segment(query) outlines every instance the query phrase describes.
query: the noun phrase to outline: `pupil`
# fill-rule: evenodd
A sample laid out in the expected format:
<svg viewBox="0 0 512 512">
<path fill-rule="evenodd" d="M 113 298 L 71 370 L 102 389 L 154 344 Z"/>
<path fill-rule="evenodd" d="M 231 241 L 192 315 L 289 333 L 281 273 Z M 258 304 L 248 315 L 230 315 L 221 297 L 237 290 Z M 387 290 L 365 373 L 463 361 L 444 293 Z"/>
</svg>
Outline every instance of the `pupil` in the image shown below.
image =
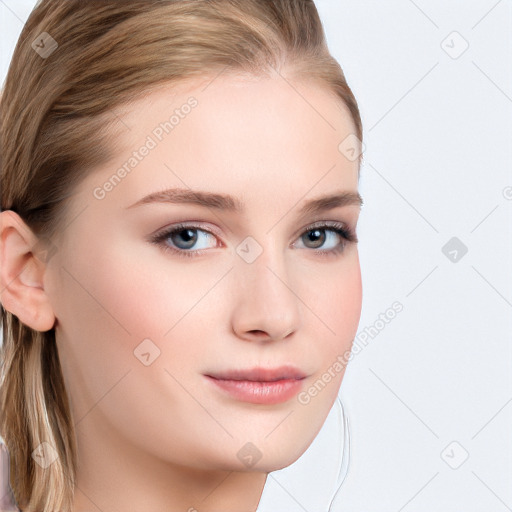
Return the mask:
<svg viewBox="0 0 512 512">
<path fill-rule="evenodd" d="M 181 235 L 181 238 L 185 240 L 186 249 L 189 246 L 193 246 L 197 238 L 197 235 L 193 229 L 184 229 L 176 233 L 176 235 Z"/>
<path fill-rule="evenodd" d="M 322 245 L 324 241 L 325 235 L 324 231 L 319 229 L 315 229 L 315 230 L 310 231 L 309 239 L 313 238 L 313 243 L 315 248 L 320 246 Z M 323 236 L 321 236 L 321 233 L 323 233 Z M 312 238 L 311 234 L 313 234 Z M 316 240 L 314 239 L 317 238 Z"/>
</svg>

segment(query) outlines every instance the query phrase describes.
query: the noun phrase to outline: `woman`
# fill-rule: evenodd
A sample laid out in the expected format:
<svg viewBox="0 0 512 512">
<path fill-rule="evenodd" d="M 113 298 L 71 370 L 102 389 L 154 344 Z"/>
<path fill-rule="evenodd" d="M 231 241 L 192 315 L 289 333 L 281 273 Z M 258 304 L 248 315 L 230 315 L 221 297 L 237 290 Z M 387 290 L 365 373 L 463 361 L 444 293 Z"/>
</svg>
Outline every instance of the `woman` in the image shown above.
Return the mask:
<svg viewBox="0 0 512 512">
<path fill-rule="evenodd" d="M 362 130 L 357 104 L 337 62 L 329 54 L 316 8 L 312 0 L 140 0 L 130 2 L 42 0 L 31 14 L 16 47 L 2 95 L 1 270 L 3 343 L 0 430 L 11 456 L 11 485 L 18 506 L 24 511 L 256 511 L 269 473 L 293 464 L 314 441 L 336 399 L 346 366 L 341 357 L 350 351 L 360 317 L 362 294 L 356 228 L 362 200 L 358 192 Z"/>
</svg>

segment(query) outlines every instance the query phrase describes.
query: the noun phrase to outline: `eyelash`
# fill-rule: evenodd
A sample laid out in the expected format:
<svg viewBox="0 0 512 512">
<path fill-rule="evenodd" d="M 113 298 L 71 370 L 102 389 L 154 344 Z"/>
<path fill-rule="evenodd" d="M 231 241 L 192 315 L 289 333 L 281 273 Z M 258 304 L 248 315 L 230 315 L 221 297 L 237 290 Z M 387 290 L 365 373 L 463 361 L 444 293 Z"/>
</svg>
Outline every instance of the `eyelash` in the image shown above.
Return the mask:
<svg viewBox="0 0 512 512">
<path fill-rule="evenodd" d="M 332 222 L 331 224 L 321 223 L 316 223 L 308 227 L 299 237 L 300 238 L 312 231 L 317 230 L 331 231 L 336 233 L 342 238 L 342 242 L 333 249 L 325 250 L 321 250 L 309 249 L 318 253 L 323 257 L 332 256 L 344 252 L 346 246 L 350 243 L 358 243 L 358 239 L 356 233 L 349 227 L 338 222 Z M 165 242 L 171 235 L 185 230 L 202 231 L 214 236 L 215 234 L 197 225 L 177 224 L 171 228 L 155 234 L 150 237 L 150 242 L 162 248 L 165 252 L 169 251 L 180 257 L 191 258 L 199 256 L 208 249 L 191 250 L 177 249 L 170 246 Z"/>
</svg>

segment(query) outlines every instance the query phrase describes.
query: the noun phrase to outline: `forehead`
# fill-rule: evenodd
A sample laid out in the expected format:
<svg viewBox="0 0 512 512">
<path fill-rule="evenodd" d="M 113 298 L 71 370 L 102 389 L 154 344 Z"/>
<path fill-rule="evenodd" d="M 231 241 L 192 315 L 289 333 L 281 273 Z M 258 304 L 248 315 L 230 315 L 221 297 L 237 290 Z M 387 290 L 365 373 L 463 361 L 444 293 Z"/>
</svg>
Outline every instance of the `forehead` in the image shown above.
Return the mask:
<svg viewBox="0 0 512 512">
<path fill-rule="evenodd" d="M 159 86 L 141 98 L 116 110 L 119 121 L 116 154 L 113 160 L 96 174 L 94 183 L 102 183 L 123 166 L 127 172 L 109 196 L 126 207 L 147 194 L 172 187 L 186 188 L 231 194 L 259 204 L 285 200 L 287 196 L 298 198 L 311 191 L 311 197 L 339 188 L 356 192 L 358 181 L 358 163 L 347 159 L 339 150 L 340 142 L 355 131 L 349 110 L 326 88 L 317 84 L 294 82 L 278 74 L 268 78 L 221 76 L 194 82 Z"/>
</svg>

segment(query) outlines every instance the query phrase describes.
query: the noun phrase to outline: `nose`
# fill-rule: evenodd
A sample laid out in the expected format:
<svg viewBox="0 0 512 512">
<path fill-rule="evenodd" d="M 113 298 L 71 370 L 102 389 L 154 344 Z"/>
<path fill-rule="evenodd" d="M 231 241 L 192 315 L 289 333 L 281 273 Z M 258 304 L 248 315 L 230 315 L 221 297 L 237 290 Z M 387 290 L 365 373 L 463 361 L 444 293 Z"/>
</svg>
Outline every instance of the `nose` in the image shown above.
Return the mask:
<svg viewBox="0 0 512 512">
<path fill-rule="evenodd" d="M 272 340 L 284 339 L 297 330 L 301 322 L 300 300 L 298 295 L 297 284 L 290 276 L 293 272 L 287 267 L 283 253 L 265 248 L 258 258 L 250 264 L 241 258 L 237 260 L 232 276 L 233 282 L 233 296 L 232 327 L 237 336 L 242 339 L 265 342 Z"/>
</svg>

